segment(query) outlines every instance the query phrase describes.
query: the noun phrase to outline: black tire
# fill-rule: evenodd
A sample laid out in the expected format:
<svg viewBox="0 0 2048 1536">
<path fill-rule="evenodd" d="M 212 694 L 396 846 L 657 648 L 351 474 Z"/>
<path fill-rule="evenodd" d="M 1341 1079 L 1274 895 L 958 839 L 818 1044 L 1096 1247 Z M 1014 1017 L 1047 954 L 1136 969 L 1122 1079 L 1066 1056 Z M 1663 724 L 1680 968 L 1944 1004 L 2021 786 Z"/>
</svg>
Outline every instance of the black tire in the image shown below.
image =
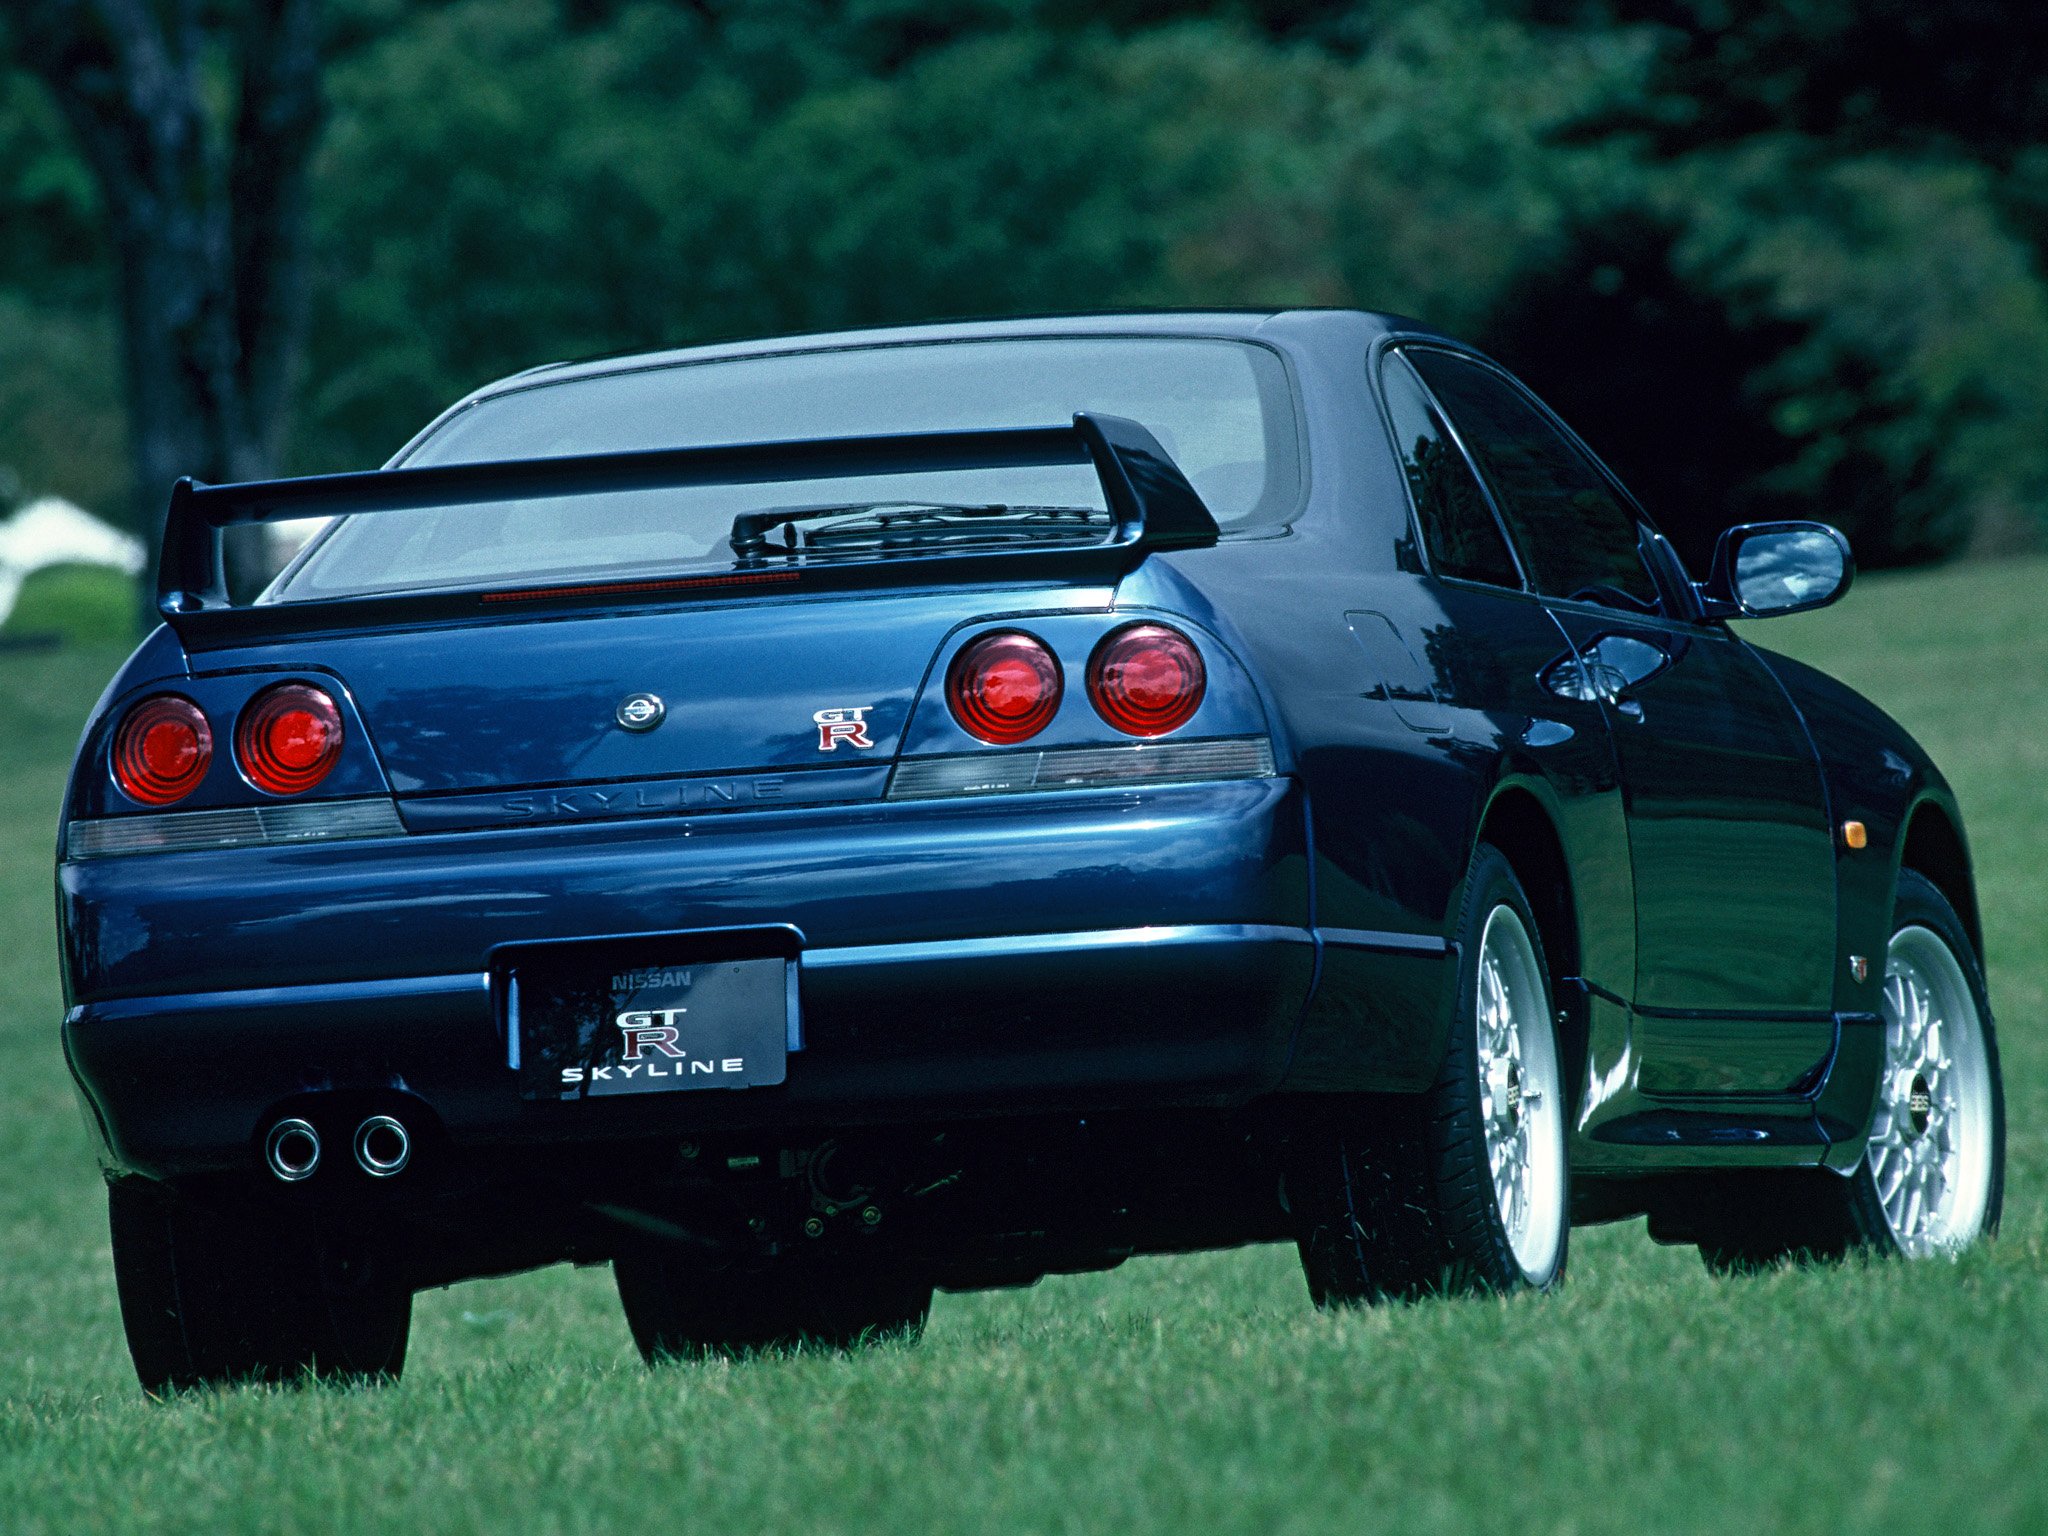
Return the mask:
<svg viewBox="0 0 2048 1536">
<path fill-rule="evenodd" d="M 842 1256 L 835 1262 L 802 1254 L 751 1265 L 714 1267 L 682 1249 L 651 1244 L 614 1260 L 615 1282 L 633 1338 L 645 1361 L 730 1356 L 803 1345 L 845 1350 L 867 1342 L 918 1336 L 928 1315 L 934 1289 L 929 1278 L 884 1263 Z"/>
<path fill-rule="evenodd" d="M 194 1203 L 162 1184 L 131 1180 L 109 1184 L 109 1217 L 115 1274 L 124 1328 L 137 1375 L 149 1396 L 239 1382 L 361 1382 L 396 1379 L 402 1370 L 409 1331 L 411 1293 L 388 1265 L 366 1253 L 325 1245 L 312 1231 L 243 1209 Z"/>
<path fill-rule="evenodd" d="M 1705 1188 L 1696 1208 L 1681 1215 L 1709 1268 L 1721 1273 L 1752 1271 L 1784 1262 L 1831 1262 L 1857 1251 L 1890 1258 L 1905 1253 L 1887 1217 L 1873 1162 L 1867 1154 L 1847 1176 L 1819 1169 L 1724 1176 Z M 2003 1207 L 2005 1131 L 2002 1083 L 1994 1025 L 1981 965 L 1963 923 L 1941 891 L 1916 871 L 1902 869 L 1897 883 L 1891 932 L 1894 938 L 1909 928 L 1927 929 L 1940 939 L 1956 963 L 1977 1010 L 1989 1082 L 1989 1180 L 1980 1235 L 1995 1234 Z M 1882 1095 L 1873 1120 L 1887 1116 Z"/>
<path fill-rule="evenodd" d="M 1568 1171 L 1564 1163 L 1563 1104 L 1567 1095 L 1556 1035 L 1554 998 L 1534 913 L 1509 862 L 1497 849 L 1483 844 L 1474 855 L 1459 919 L 1458 996 L 1443 1064 L 1433 1087 L 1419 1095 L 1380 1095 L 1335 1101 L 1293 1138 L 1287 1187 L 1304 1274 L 1317 1307 L 1440 1294 L 1553 1288 L 1563 1278 L 1568 1244 Z M 1479 1067 L 1479 979 L 1481 940 L 1490 914 L 1503 905 L 1518 917 L 1531 944 L 1558 1110 L 1555 1207 L 1543 1215 L 1556 1226 L 1554 1257 L 1533 1274 L 1518 1259 L 1502 1214 L 1488 1155 Z"/>
</svg>

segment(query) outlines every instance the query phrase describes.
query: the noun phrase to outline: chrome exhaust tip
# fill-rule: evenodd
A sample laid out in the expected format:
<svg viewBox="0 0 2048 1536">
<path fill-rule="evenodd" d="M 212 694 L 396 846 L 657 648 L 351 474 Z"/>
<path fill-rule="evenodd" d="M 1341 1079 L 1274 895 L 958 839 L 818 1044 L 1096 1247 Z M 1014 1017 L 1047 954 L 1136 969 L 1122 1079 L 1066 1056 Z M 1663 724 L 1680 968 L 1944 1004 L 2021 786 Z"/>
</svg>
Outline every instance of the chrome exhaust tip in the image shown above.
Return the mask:
<svg viewBox="0 0 2048 1536">
<path fill-rule="evenodd" d="M 298 1182 L 311 1177 L 318 1168 L 321 1156 L 321 1141 L 314 1126 L 300 1118 L 285 1118 L 272 1125 L 265 1142 L 265 1161 L 271 1173 L 284 1183 Z"/>
<path fill-rule="evenodd" d="M 411 1154 L 411 1137 L 401 1122 L 389 1116 L 377 1115 L 365 1119 L 357 1129 L 354 1139 L 354 1154 L 359 1167 L 372 1178 L 390 1178 L 401 1172 L 409 1162 Z"/>
</svg>

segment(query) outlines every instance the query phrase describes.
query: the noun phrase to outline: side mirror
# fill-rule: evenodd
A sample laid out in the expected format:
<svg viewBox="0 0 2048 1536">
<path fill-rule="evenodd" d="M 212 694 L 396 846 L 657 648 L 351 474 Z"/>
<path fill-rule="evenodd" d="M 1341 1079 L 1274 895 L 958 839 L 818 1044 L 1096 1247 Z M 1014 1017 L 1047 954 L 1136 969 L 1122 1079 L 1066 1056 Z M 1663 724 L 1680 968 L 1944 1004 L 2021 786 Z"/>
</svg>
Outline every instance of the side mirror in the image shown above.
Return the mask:
<svg viewBox="0 0 2048 1536">
<path fill-rule="evenodd" d="M 1778 522 L 1741 525 L 1724 531 L 1717 543 L 1710 578 L 1696 588 L 1709 617 L 1766 617 L 1818 609 L 1837 601 L 1849 588 L 1855 571 L 1847 539 L 1830 525 L 1814 522 Z"/>
</svg>

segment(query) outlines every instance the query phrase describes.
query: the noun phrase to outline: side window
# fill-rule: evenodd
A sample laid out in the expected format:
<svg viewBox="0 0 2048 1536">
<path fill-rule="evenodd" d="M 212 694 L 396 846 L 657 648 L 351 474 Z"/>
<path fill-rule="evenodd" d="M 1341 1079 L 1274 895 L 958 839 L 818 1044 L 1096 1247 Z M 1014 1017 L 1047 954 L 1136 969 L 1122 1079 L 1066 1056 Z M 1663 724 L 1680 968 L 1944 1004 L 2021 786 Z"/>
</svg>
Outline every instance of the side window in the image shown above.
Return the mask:
<svg viewBox="0 0 2048 1536">
<path fill-rule="evenodd" d="M 1638 520 L 1615 494 L 1606 478 L 1526 397 L 1491 370 L 1453 354 L 1419 349 L 1410 358 L 1455 424 L 1490 485 L 1533 585 L 1545 595 L 1605 602 L 1649 612 L 1662 610 L 1659 588 L 1641 551 Z"/>
<path fill-rule="evenodd" d="M 1397 455 L 1405 473 L 1433 569 L 1440 574 L 1514 588 L 1523 584 L 1510 551 L 1469 463 L 1441 424 L 1419 381 L 1399 354 L 1389 356 L 1382 371 L 1382 384 L 1395 438 Z"/>
</svg>

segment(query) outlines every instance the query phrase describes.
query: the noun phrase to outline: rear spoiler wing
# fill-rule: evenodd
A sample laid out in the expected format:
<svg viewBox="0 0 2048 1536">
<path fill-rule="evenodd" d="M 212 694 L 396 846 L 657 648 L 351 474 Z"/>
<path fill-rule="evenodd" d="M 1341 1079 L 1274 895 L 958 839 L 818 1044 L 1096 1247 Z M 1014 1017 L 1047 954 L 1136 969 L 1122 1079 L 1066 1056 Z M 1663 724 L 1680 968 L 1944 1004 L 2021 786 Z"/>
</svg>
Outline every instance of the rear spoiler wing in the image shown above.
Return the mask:
<svg viewBox="0 0 2048 1536">
<path fill-rule="evenodd" d="M 1120 574 L 1153 551 L 1213 543 L 1219 527 L 1195 490 L 1149 429 L 1126 418 L 1079 412 L 1070 426 L 946 432 L 675 449 L 395 469 L 214 486 L 183 478 L 175 485 L 167 515 L 159 574 L 158 608 L 183 638 L 306 631 L 468 616 L 507 604 L 630 600 L 639 596 L 775 584 L 808 591 L 950 578 L 1027 579 L 1039 574 L 1075 575 L 1092 566 Z M 510 591 L 432 591 L 238 607 L 228 597 L 222 538 L 226 528 L 279 521 L 614 492 L 1070 463 L 1094 465 L 1115 525 L 1109 539 L 1092 546 L 945 552 L 765 567 L 757 560 L 737 569 L 662 580 L 620 579 Z"/>
</svg>

